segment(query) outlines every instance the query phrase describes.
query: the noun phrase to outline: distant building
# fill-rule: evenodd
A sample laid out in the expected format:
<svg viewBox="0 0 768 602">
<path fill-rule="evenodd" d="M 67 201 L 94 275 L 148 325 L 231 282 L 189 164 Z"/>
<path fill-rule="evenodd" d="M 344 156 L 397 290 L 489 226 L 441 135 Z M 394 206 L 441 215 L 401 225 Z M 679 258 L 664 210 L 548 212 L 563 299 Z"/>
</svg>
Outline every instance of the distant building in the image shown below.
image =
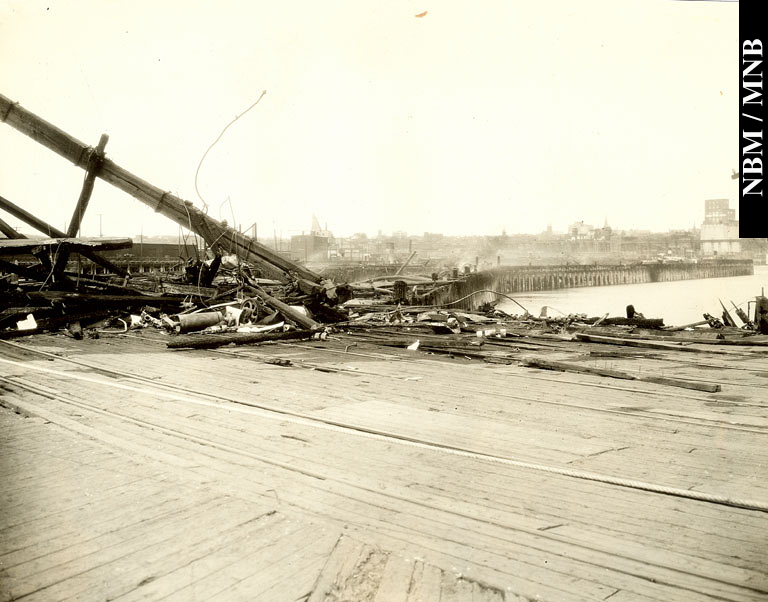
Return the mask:
<svg viewBox="0 0 768 602">
<path fill-rule="evenodd" d="M 290 250 L 291 257 L 299 261 L 325 261 L 329 258 L 331 245 L 333 241 L 333 235 L 326 227 L 322 229 L 316 216 L 312 213 L 312 226 L 309 234 L 296 235 L 291 237 Z"/>
<path fill-rule="evenodd" d="M 730 208 L 728 199 L 707 199 L 705 203 L 705 218 L 700 230 L 701 251 L 703 255 L 715 255 L 713 256 L 739 254 L 741 250 L 741 243 L 739 239 L 739 223 L 735 218 L 735 210 Z"/>
<path fill-rule="evenodd" d="M 302 261 L 311 261 L 309 260 L 322 261 L 328 259 L 329 251 L 329 239 L 325 236 L 320 236 L 313 234 L 307 235 L 304 234 L 292 236 L 290 246 L 291 255 L 295 260 Z"/>
<path fill-rule="evenodd" d="M 594 227 L 581 221 L 570 224 L 568 231 L 570 240 L 588 240 L 594 238 Z"/>
<path fill-rule="evenodd" d="M 705 217 L 704 224 L 722 224 L 735 222 L 735 209 L 730 209 L 728 199 L 709 199 L 705 201 Z"/>
</svg>

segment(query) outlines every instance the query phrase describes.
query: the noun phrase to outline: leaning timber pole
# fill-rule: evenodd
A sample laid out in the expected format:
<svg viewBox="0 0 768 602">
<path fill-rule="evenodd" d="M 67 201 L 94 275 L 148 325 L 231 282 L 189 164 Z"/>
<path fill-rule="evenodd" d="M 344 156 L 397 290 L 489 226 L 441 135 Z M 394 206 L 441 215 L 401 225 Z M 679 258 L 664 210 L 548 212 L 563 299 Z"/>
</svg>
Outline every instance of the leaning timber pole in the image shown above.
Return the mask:
<svg viewBox="0 0 768 602">
<path fill-rule="evenodd" d="M 285 281 L 292 274 L 314 283 L 319 283 L 322 277 L 303 266 L 286 259 L 262 244 L 227 225 L 210 217 L 191 203 L 158 188 L 124 169 L 105 157 L 95 175 L 144 203 L 159 213 L 201 236 L 214 252 L 221 254 L 235 253 L 240 259 L 258 264 L 264 268 L 268 276 Z M 0 94 L 0 121 L 4 122 L 83 169 L 88 170 L 93 149 L 55 126 Z"/>
</svg>

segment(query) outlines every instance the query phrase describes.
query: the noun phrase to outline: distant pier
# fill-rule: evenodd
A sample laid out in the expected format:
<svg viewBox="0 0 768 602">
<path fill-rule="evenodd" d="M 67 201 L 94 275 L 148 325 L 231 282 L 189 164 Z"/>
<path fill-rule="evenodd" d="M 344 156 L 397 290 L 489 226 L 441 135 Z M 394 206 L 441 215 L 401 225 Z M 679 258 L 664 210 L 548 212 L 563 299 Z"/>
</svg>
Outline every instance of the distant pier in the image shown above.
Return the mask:
<svg viewBox="0 0 768 602">
<path fill-rule="evenodd" d="M 674 281 L 752 275 L 754 270 L 752 260 L 714 260 L 695 263 L 659 263 L 615 265 L 514 266 L 497 268 L 470 274 L 433 294 L 426 302 L 438 305 L 452 302 L 470 296 L 453 307 L 471 310 L 485 303 L 497 300 L 498 296 L 490 292 L 476 291 L 493 291 L 505 294 L 538 291 L 547 291 L 568 288 Z"/>
</svg>

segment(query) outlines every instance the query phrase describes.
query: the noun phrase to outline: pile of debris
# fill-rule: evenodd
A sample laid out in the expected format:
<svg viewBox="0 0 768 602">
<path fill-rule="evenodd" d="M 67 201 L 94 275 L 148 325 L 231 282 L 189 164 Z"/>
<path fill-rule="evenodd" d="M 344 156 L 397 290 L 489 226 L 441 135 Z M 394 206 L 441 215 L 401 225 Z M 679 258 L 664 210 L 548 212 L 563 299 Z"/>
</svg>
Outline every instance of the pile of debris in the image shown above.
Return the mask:
<svg viewBox="0 0 768 602">
<path fill-rule="evenodd" d="M 182 318 L 220 304 L 240 310 L 240 319 L 225 327 L 268 326 L 281 321 L 294 328 L 311 331 L 320 329 L 320 323 L 332 323 L 348 318 L 337 306 L 351 298 L 352 290 L 345 285 L 339 286 L 285 257 L 172 194 L 163 191 L 114 163 L 104 153 L 108 138 L 104 134 L 95 148 L 87 145 L 0 94 L 1 120 L 85 170 L 83 185 L 66 232 L 57 229 L 14 203 L 0 197 L 0 208 L 43 234 L 43 239 L 29 239 L 1 220 L 0 262 L 0 336 L 17 336 L 19 332 L 37 332 L 64 328 L 80 337 L 83 327 L 96 327 L 111 319 L 126 324 L 169 321 L 179 325 L 203 318 Z M 99 253 L 133 246 L 129 239 L 77 238 L 97 178 L 106 181 L 199 236 L 205 243 L 204 261 L 189 262 L 180 280 L 133 276 L 127 270 Z M 108 272 L 106 276 L 84 277 L 82 267 L 93 262 Z M 213 312 L 213 316 L 224 318 L 225 312 Z M 270 324 L 259 323 L 269 318 Z"/>
<path fill-rule="evenodd" d="M 255 277 L 256 268 L 233 257 L 215 255 L 206 261 L 190 263 L 182 274 L 121 275 L 119 267 L 110 265 L 113 274 L 84 276 L 84 270 L 99 251 L 130 248 L 130 239 L 84 239 L 63 237 L 42 239 L 12 238 L 0 239 L 0 296 L 0 338 L 8 338 L 48 331 L 62 331 L 76 338 L 95 337 L 101 332 L 155 326 L 176 334 L 203 332 L 277 336 L 278 329 L 283 336 L 296 337 L 295 330 L 315 334 L 323 329 L 323 325 L 348 319 L 348 313 L 337 306 L 350 298 L 351 292 L 348 287 L 334 285 L 327 281 L 309 285 L 294 274 L 287 282 Z"/>
</svg>

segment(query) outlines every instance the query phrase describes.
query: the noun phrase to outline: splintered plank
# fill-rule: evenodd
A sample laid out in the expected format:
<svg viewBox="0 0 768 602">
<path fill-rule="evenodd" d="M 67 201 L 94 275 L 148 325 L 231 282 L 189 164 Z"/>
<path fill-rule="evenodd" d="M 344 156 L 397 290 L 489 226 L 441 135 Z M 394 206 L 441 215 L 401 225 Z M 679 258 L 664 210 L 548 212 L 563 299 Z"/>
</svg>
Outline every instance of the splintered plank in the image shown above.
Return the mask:
<svg viewBox="0 0 768 602">
<path fill-rule="evenodd" d="M 430 602 L 434 600 L 461 602 L 472 600 L 479 602 L 504 602 L 504 590 L 487 585 L 415 559 L 409 559 L 394 553 L 343 536 L 337 543 L 317 581 L 307 602 L 336 602 L 340 600 L 369 600 L 373 602 Z"/>
<path fill-rule="evenodd" d="M 408 602 L 408 597 L 411 586 L 414 569 L 414 561 L 406 559 L 394 554 L 390 554 L 386 565 L 375 597 L 373 602 Z"/>
<path fill-rule="evenodd" d="M 417 561 L 413 571 L 411 585 L 408 595 L 407 602 L 431 602 L 435 600 L 440 600 L 440 596 L 442 580 L 442 571 L 436 566 Z"/>
<path fill-rule="evenodd" d="M 341 536 L 336 543 L 312 590 L 307 602 L 325 602 L 327 597 L 338 594 L 354 576 L 356 568 L 372 556 L 375 552 L 374 548 L 347 536 Z"/>
</svg>

